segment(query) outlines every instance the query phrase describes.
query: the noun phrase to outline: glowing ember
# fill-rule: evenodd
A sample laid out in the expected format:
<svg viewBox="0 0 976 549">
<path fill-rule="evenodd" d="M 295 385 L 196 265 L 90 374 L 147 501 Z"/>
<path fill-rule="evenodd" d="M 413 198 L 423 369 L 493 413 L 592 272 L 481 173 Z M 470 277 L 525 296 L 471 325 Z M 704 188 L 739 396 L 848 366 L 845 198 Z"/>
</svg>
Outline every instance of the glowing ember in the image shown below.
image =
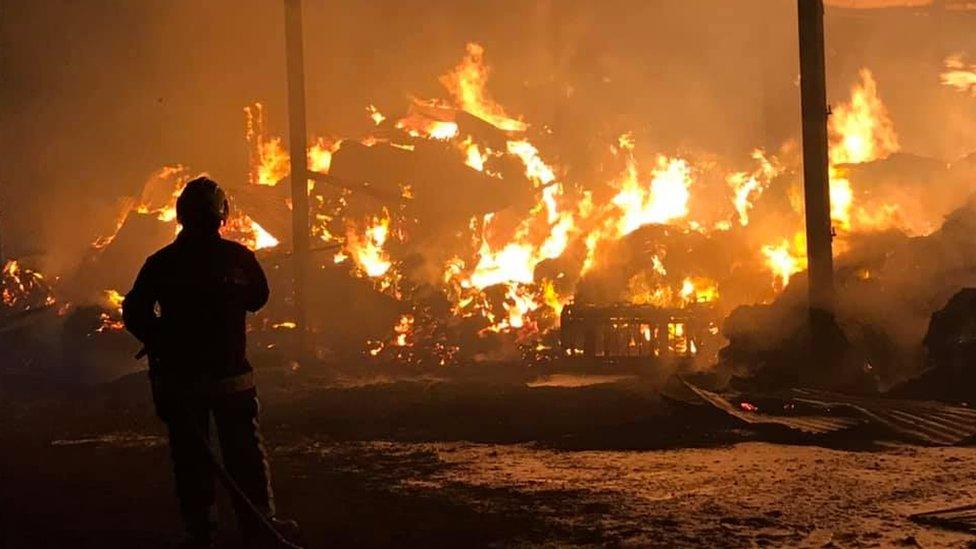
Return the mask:
<svg viewBox="0 0 976 549">
<path fill-rule="evenodd" d="M 272 324 L 272 328 L 277 329 L 295 329 L 297 326 L 296 322 L 288 321 Z"/>
<path fill-rule="evenodd" d="M 124 295 L 114 289 L 104 290 L 104 298 L 108 306 L 114 310 L 116 310 L 121 314 L 122 303 L 124 299 Z"/>
<path fill-rule="evenodd" d="M 381 124 L 386 118 L 383 114 L 379 112 L 377 108 L 373 105 L 369 105 L 366 109 L 370 117 L 376 125 Z"/>
<path fill-rule="evenodd" d="M 398 323 L 394 328 L 395 337 L 394 342 L 395 345 L 401 347 L 407 346 L 412 344 L 410 340 L 412 334 L 415 321 L 413 315 L 405 314 L 400 316 Z"/>
<path fill-rule="evenodd" d="M 40 273 L 24 267 L 16 260 L 8 260 L 3 265 L 0 275 L 0 302 L 6 308 L 16 311 L 23 311 L 53 305 L 55 300 L 49 287 Z"/>
</svg>

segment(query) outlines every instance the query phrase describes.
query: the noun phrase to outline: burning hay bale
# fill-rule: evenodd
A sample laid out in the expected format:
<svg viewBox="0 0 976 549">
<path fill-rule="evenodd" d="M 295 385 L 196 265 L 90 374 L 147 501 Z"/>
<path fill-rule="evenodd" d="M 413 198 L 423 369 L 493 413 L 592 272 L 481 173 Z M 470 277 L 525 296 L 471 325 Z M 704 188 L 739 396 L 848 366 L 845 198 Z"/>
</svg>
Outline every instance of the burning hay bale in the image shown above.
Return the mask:
<svg viewBox="0 0 976 549">
<path fill-rule="evenodd" d="M 315 138 L 306 152 L 308 162 L 313 270 L 309 277 L 308 329 L 321 357 L 339 361 L 444 365 L 485 361 L 551 363 L 601 346 L 586 342 L 607 333 L 620 342 L 602 348 L 616 354 L 639 356 L 695 347 L 693 369 L 706 369 L 716 362 L 750 375 L 804 359 L 800 301 L 806 264 L 799 154 L 794 143 L 732 159 L 694 150 L 663 151 L 652 148 L 653 136 L 631 132 L 583 135 L 586 153 L 567 160 L 575 136 L 557 136 L 545 120 L 534 122 L 512 114 L 491 96 L 484 47 L 469 43 L 460 62 L 440 77 L 446 97 L 411 100 L 400 113 L 382 113 L 372 104 L 365 109 L 364 130 L 353 135 Z M 837 105 L 830 123 L 830 187 L 844 307 L 838 316 L 837 343 L 844 350 L 835 366 L 844 386 L 888 385 L 914 370 L 924 319 L 967 275 L 930 293 L 915 290 L 903 275 L 913 270 L 923 278 L 949 273 L 929 272 L 912 261 L 943 264 L 923 249 L 944 238 L 932 233 L 945 213 L 972 190 L 973 165 L 967 161 L 947 164 L 904 153 L 873 74 L 865 69 L 852 87 L 850 101 Z M 290 296 L 291 269 L 286 236 L 290 231 L 290 157 L 282 138 L 270 134 L 261 103 L 246 107 L 245 134 L 250 162 L 248 184 L 232 190 L 236 212 L 223 234 L 260 252 L 278 300 L 251 323 L 271 347 L 295 325 Z M 111 288 L 125 288 L 142 257 L 176 234 L 171 201 L 188 175 L 186 168 L 172 166 L 155 174 L 123 213 L 114 234 L 100 240 L 81 273 L 69 279 L 82 303 Z M 878 305 L 895 293 L 911 297 L 893 316 Z M 572 324 L 582 316 L 598 318 L 581 332 Z M 731 342 L 720 360 L 716 353 L 723 333 Z M 695 332 L 677 345 L 677 325 Z M 719 321 L 739 306 L 753 306 L 733 313 L 722 333 Z M 936 198 L 925 190 L 938 182 L 945 191 Z M 626 328 L 613 325 L 620 311 Z"/>
<path fill-rule="evenodd" d="M 23 267 L 19 261 L 11 259 L 4 262 L 0 271 L 0 316 L 0 328 L 6 318 L 21 314 L 46 308 L 56 304 L 52 289 L 41 274 L 31 269 Z"/>
<path fill-rule="evenodd" d="M 976 257 L 958 252 L 976 247 L 976 202 L 975 198 L 948 216 L 939 230 L 927 236 L 911 238 L 904 235 L 882 235 L 857 241 L 849 253 L 838 261 L 837 325 L 843 365 L 811 365 L 832 374 L 824 377 L 836 389 L 848 383 L 877 393 L 918 374 L 923 365 L 923 341 L 930 318 L 956 291 L 976 283 Z M 749 376 L 776 372 L 794 380 L 798 368 L 807 361 L 806 316 L 804 301 L 805 288 L 792 284 L 773 304 L 748 307 L 733 312 L 722 328 L 731 342 L 722 352 L 722 364 L 734 370 L 749 370 Z M 958 312 L 965 309 L 965 294 L 961 294 L 948 312 L 935 315 L 935 335 L 926 336 L 934 345 L 940 337 L 942 318 L 959 318 Z"/>
</svg>

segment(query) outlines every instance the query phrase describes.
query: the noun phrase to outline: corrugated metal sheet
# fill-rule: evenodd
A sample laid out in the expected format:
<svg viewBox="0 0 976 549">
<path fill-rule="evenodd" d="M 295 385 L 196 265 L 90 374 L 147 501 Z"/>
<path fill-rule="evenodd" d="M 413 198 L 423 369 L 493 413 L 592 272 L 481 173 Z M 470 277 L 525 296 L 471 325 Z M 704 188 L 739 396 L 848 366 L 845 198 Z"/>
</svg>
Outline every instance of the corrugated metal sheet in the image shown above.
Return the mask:
<svg viewBox="0 0 976 549">
<path fill-rule="evenodd" d="M 836 432 L 860 425 L 866 422 L 863 418 L 855 417 L 846 417 L 842 415 L 832 415 L 827 412 L 817 415 L 806 414 L 786 415 L 777 415 L 756 411 L 746 410 L 721 395 L 698 387 L 687 382 L 688 387 L 704 401 L 736 418 L 753 425 L 781 425 L 791 429 L 806 433 L 818 435 Z"/>
<path fill-rule="evenodd" d="M 876 397 L 858 397 L 808 389 L 793 389 L 797 401 L 825 406 L 847 407 L 882 425 L 904 438 L 920 443 L 938 445 L 956 445 L 976 436 L 976 411 L 965 407 L 948 405 L 936 402 L 892 399 Z"/>
<path fill-rule="evenodd" d="M 812 389 L 793 389 L 786 393 L 724 396 L 687 383 L 689 388 L 705 402 L 748 424 L 759 425 L 780 425 L 801 432 L 817 435 L 835 432 L 866 424 L 873 424 L 888 430 L 895 438 L 925 445 L 956 445 L 976 437 L 976 411 L 966 407 L 948 405 L 937 402 L 854 396 Z M 762 410 L 741 404 L 742 402 L 773 401 L 781 405 Z"/>
</svg>

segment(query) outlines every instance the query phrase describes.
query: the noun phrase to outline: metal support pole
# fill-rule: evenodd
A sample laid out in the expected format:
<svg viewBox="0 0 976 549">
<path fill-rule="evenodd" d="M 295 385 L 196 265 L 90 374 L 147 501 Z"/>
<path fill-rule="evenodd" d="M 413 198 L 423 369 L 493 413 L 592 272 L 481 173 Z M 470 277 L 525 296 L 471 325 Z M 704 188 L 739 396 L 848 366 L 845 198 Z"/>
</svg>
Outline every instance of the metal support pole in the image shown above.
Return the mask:
<svg viewBox="0 0 976 549">
<path fill-rule="evenodd" d="M 293 293 L 298 350 L 301 355 L 307 351 L 307 317 L 305 303 L 305 284 L 308 271 L 309 225 L 307 174 L 307 148 L 305 91 L 303 49 L 302 7 L 301 0 L 284 0 L 286 60 L 288 92 L 290 167 L 291 177 L 293 269 L 294 282 Z"/>
<path fill-rule="evenodd" d="M 800 55 L 803 158 L 803 173 L 809 282 L 809 305 L 813 316 L 822 313 L 832 315 L 834 308 L 834 291 L 830 207 L 827 121 L 828 111 L 826 95 L 823 0 L 798 0 L 799 44 Z"/>
</svg>

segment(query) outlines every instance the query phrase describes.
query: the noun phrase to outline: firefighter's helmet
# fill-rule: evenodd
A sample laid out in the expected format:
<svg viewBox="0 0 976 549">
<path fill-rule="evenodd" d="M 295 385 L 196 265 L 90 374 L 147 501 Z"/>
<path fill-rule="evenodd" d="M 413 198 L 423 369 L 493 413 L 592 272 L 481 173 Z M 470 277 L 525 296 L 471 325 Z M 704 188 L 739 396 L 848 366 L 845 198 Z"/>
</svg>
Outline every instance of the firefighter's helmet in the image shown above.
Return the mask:
<svg viewBox="0 0 976 549">
<path fill-rule="evenodd" d="M 189 181 L 177 199 L 176 210 L 179 223 L 185 228 L 198 229 L 217 229 L 227 220 L 229 213 L 229 202 L 225 193 L 215 181 L 203 176 Z"/>
</svg>

